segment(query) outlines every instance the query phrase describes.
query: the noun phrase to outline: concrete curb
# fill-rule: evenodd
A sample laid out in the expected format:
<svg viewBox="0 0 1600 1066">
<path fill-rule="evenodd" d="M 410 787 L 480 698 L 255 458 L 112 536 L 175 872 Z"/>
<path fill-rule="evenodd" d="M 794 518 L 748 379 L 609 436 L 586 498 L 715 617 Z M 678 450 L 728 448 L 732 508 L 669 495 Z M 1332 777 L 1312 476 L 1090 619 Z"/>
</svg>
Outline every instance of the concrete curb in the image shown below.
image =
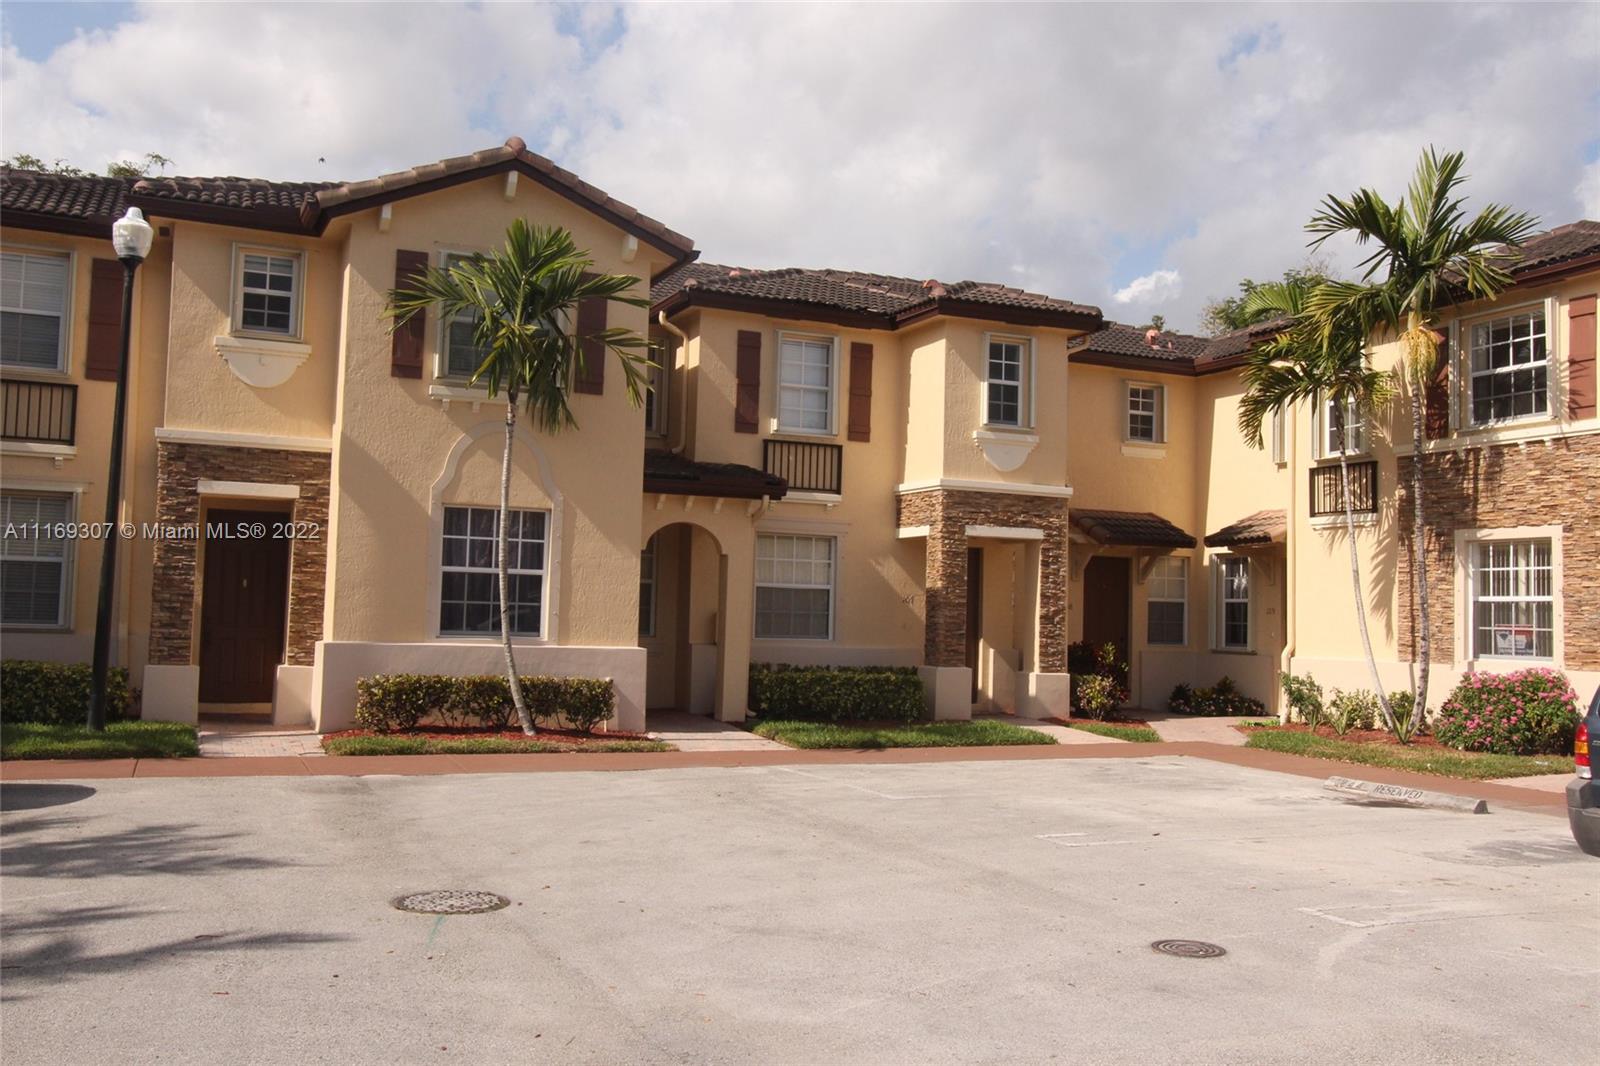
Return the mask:
<svg viewBox="0 0 1600 1066">
<path fill-rule="evenodd" d="M 1324 782 L 1323 789 L 1337 794 L 1342 798 L 1358 802 L 1448 810 L 1477 814 L 1489 813 L 1487 801 L 1481 798 L 1474 798 L 1391 784 L 1372 782 L 1332 775 Z"/>
</svg>

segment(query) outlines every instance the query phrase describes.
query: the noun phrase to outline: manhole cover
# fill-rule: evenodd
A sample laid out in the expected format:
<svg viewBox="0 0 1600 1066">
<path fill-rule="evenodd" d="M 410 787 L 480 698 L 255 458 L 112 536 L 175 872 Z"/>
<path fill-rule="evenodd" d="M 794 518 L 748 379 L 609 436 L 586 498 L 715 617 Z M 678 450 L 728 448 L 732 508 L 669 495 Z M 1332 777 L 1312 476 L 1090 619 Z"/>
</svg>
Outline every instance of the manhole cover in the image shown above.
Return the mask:
<svg viewBox="0 0 1600 1066">
<path fill-rule="evenodd" d="M 1177 939 L 1179 940 L 1158 940 L 1151 944 L 1152 949 L 1159 953 L 1186 958 L 1215 958 L 1226 954 L 1225 949 L 1217 945 L 1198 941 Z"/>
<path fill-rule="evenodd" d="M 510 901 L 506 898 L 491 892 L 469 890 L 436 890 L 405 895 L 392 900 L 392 906 L 403 911 L 432 914 L 469 914 L 489 912 L 507 907 Z"/>
</svg>

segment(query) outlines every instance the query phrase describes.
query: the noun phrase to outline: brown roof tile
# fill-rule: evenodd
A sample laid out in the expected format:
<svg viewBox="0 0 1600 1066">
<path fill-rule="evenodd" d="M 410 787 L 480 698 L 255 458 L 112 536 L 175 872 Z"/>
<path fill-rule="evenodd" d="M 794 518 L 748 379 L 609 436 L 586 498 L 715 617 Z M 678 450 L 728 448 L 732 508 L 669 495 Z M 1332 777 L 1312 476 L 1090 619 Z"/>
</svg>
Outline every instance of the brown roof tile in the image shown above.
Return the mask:
<svg viewBox="0 0 1600 1066">
<path fill-rule="evenodd" d="M 748 466 L 730 463 L 698 462 L 661 449 L 647 449 L 644 456 L 643 490 L 648 493 L 751 499 L 771 498 L 780 499 L 786 494 L 788 485 L 785 479 Z"/>
<path fill-rule="evenodd" d="M 1129 512 L 1072 508 L 1068 513 L 1072 524 L 1097 544 L 1112 546 L 1191 548 L 1195 546 L 1195 538 L 1160 516 L 1149 512 Z"/>
<path fill-rule="evenodd" d="M 1557 227 L 1531 237 L 1514 251 L 1502 247 L 1499 251 L 1509 254 L 1515 261 L 1508 269 L 1513 276 L 1560 263 L 1600 253 L 1600 221 L 1583 219 Z"/>
<path fill-rule="evenodd" d="M 1227 547 L 1266 544 L 1283 540 L 1287 531 L 1286 511 L 1278 509 L 1257 511 L 1205 537 L 1205 545 L 1209 547 Z"/>
<path fill-rule="evenodd" d="M 93 176 L 65 176 L 0 166 L 0 215 L 19 213 L 69 224 L 68 229 L 109 233 L 110 224 L 125 213 L 128 192 L 132 184 L 130 179 Z M 17 219 L 6 220 L 11 224 L 17 224 Z"/>
</svg>

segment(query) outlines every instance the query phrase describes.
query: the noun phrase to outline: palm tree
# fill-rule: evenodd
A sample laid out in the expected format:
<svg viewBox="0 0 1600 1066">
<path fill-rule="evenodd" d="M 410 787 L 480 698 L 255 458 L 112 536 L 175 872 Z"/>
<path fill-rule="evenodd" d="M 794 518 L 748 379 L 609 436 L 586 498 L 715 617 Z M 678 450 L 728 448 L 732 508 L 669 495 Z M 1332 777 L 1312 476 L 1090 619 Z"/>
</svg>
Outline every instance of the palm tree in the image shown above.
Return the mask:
<svg viewBox="0 0 1600 1066">
<path fill-rule="evenodd" d="M 1362 188 L 1345 200 L 1329 195 L 1306 229 L 1316 235 L 1313 248 L 1339 234 L 1353 234 L 1358 245 L 1373 245 L 1361 282 L 1332 282 L 1313 293 L 1307 311 L 1323 332 L 1338 320 L 1352 320 L 1364 336 L 1382 331 L 1401 340 L 1401 358 L 1393 373 L 1396 385 L 1404 380 L 1409 399 L 1413 458 L 1410 471 L 1413 512 L 1413 569 L 1419 619 L 1418 672 L 1413 695 L 1414 720 L 1420 722 L 1426 712 L 1431 651 L 1423 491 L 1423 393 L 1438 368 L 1438 333 L 1432 328 L 1439 311 L 1461 299 L 1491 299 L 1512 282 L 1502 263 L 1509 261 L 1505 249 L 1519 245 L 1538 225 L 1537 217 L 1490 203 L 1469 220 L 1456 188 L 1464 182 L 1462 152 L 1439 155 L 1431 146 L 1422 154 L 1404 200 L 1391 206 L 1374 189 Z"/>
<path fill-rule="evenodd" d="M 1238 426 L 1251 447 L 1263 447 L 1263 423 L 1276 411 L 1286 410 L 1299 403 L 1328 404 L 1332 411 L 1333 425 L 1338 441 L 1345 441 L 1347 411 L 1362 419 L 1389 402 L 1392 387 L 1389 377 L 1370 366 L 1360 325 L 1348 316 L 1333 318 L 1324 328 L 1309 318 L 1308 308 L 1324 283 L 1319 281 L 1271 282 L 1257 288 L 1246 301 L 1245 312 L 1259 321 L 1283 320 L 1284 326 L 1276 336 L 1254 349 L 1248 357 L 1243 377 L 1246 389 L 1239 408 Z M 1373 685 L 1387 724 L 1394 729 L 1394 715 L 1380 680 L 1371 642 L 1357 549 L 1347 449 L 1339 448 L 1343 505 L 1358 626 Z"/>
<path fill-rule="evenodd" d="M 485 385 L 491 398 L 504 389 L 507 404 L 497 537 L 497 556 L 500 626 L 509 687 L 523 733 L 534 734 L 533 722 L 523 695 L 512 647 L 508 565 L 511 468 L 519 398 L 525 402 L 536 429 L 553 434 L 577 425 L 567 400 L 574 372 L 583 372 L 585 346 L 596 343 L 620 356 L 629 400 L 639 407 L 646 382 L 644 360 L 637 352 L 647 346 L 644 337 L 618 326 L 580 336 L 575 333 L 580 301 L 596 297 L 643 308 L 649 301 L 624 294 L 640 282 L 635 276 L 588 273 L 593 263 L 564 228 L 535 227 L 518 218 L 509 227 L 503 249 L 443 267 L 428 267 L 388 294 L 389 310 L 395 329 L 432 306 L 447 320 L 460 315 L 473 323 L 474 345 L 484 356 L 470 382 Z"/>
</svg>

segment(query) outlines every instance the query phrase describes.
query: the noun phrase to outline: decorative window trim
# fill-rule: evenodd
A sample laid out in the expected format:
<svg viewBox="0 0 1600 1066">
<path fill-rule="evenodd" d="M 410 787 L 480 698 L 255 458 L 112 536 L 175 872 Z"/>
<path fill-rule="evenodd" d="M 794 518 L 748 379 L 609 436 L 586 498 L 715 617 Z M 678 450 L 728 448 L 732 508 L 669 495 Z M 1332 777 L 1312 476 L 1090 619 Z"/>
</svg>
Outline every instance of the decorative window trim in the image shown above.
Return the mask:
<svg viewBox="0 0 1600 1066">
<path fill-rule="evenodd" d="M 1160 447 L 1168 443 L 1168 407 L 1166 386 L 1155 382 L 1132 379 L 1125 379 L 1123 391 L 1123 443 L 1136 446 Z M 1134 393 L 1136 389 L 1154 392 L 1153 402 L 1155 409 L 1151 411 L 1134 411 Z M 1151 420 L 1151 438 L 1134 436 L 1133 421 L 1136 415 L 1148 415 Z"/>
<path fill-rule="evenodd" d="M 1030 336 L 986 331 L 983 335 L 981 407 L 978 423 L 987 430 L 1027 431 L 1034 428 L 1036 420 L 1035 402 L 1036 390 L 1036 363 L 1033 338 Z M 1018 382 L 997 381 L 990 376 L 990 347 L 996 343 L 1021 345 L 1021 365 Z M 1019 385 L 1018 423 L 998 422 L 990 420 L 990 389 L 993 384 Z"/>
<path fill-rule="evenodd" d="M 1451 376 L 1451 428 L 1471 433 L 1487 433 L 1512 427 L 1559 422 L 1565 406 L 1564 377 L 1566 372 L 1565 349 L 1558 343 L 1562 334 L 1558 312 L 1562 301 L 1552 294 L 1544 297 L 1496 306 L 1452 321 L 1448 329 L 1452 356 L 1449 369 Z M 1473 409 L 1472 326 L 1542 309 L 1545 331 L 1546 411 L 1476 422 Z"/>
<path fill-rule="evenodd" d="M 1190 629 L 1189 595 L 1190 583 L 1190 560 L 1187 556 L 1167 555 L 1155 560 L 1150 575 L 1146 580 L 1146 644 L 1152 647 L 1167 648 L 1187 647 L 1189 643 Z M 1154 603 L 1179 603 L 1182 609 L 1182 636 L 1180 641 L 1157 641 L 1150 638 L 1150 605 Z M 1182 585 L 1182 596 L 1176 597 L 1155 595 L 1153 582 L 1157 580 L 1156 569 L 1168 563 L 1180 563 L 1180 578 Z"/>
<path fill-rule="evenodd" d="M 1563 527 L 1558 525 L 1456 530 L 1454 536 L 1454 552 L 1456 563 L 1454 579 L 1454 656 L 1457 662 L 1467 663 L 1467 669 L 1476 669 L 1478 663 L 1500 667 L 1513 664 L 1562 667 L 1564 663 L 1564 572 Z M 1549 540 L 1551 553 L 1552 655 L 1548 657 L 1474 655 L 1474 598 L 1476 582 L 1477 548 L 1483 543 Z"/>
<path fill-rule="evenodd" d="M 832 533 L 805 529 L 802 524 L 776 524 L 772 527 L 763 526 L 757 530 L 754 561 L 755 569 L 753 584 L 752 639 L 759 641 L 792 641 L 813 644 L 835 641 L 836 637 L 836 623 L 838 612 L 839 573 L 842 538 Z M 764 539 L 781 537 L 826 541 L 830 544 L 827 625 L 826 636 L 807 636 L 792 634 L 762 635 L 759 630 L 759 590 L 764 587 L 816 590 L 825 586 L 810 584 L 786 584 L 760 581 L 761 546 Z"/>
<path fill-rule="evenodd" d="M 64 546 L 61 560 L 60 607 L 57 623 L 12 623 L 0 621 L 0 630 L 10 632 L 60 633 L 73 631 L 77 555 L 75 538 L 63 538 Z M 66 498 L 66 513 L 62 521 L 72 524 L 78 520 L 84 487 L 80 485 L 13 483 L 4 486 L 0 491 L 9 496 L 53 496 Z M 0 545 L 0 558 L 4 558 L 4 543 L 12 543 L 12 538 L 6 537 Z"/>
<path fill-rule="evenodd" d="M 75 333 L 78 256 L 76 250 L 7 241 L 0 245 L 0 252 L 47 256 L 65 259 L 67 264 L 58 345 L 57 363 L 55 368 L 33 367 L 16 364 L 4 364 L 5 375 L 18 377 L 35 376 L 42 380 L 56 380 L 71 376 L 73 342 Z M 0 308 L 27 314 L 41 314 L 36 311 L 25 311 L 20 308 Z"/>
<path fill-rule="evenodd" d="M 446 536 L 447 512 L 452 509 L 467 511 L 469 525 L 472 511 L 486 511 L 494 514 L 497 527 L 494 535 L 498 544 L 498 524 L 500 509 L 498 503 L 447 502 L 442 504 L 440 512 L 441 526 L 439 533 L 440 559 L 437 567 L 441 590 L 435 598 L 435 632 L 442 638 L 490 639 L 500 637 L 498 619 L 490 630 L 445 629 L 442 620 L 443 598 L 443 576 L 448 573 L 489 574 L 498 582 L 498 565 L 493 563 L 489 567 L 473 566 L 468 563 L 449 565 L 443 562 L 443 543 Z M 547 642 L 547 631 L 552 511 L 544 508 L 512 507 L 511 511 L 525 515 L 535 514 L 543 516 L 542 556 L 538 570 L 517 566 L 507 568 L 511 577 L 538 575 L 540 587 L 539 631 L 535 633 L 513 632 L 513 640 Z"/>
<path fill-rule="evenodd" d="M 234 337 L 283 342 L 297 342 L 303 339 L 303 317 L 308 259 L 305 249 L 234 241 L 232 245 L 230 333 Z M 294 283 L 291 292 L 291 330 L 287 332 L 245 328 L 242 321 L 244 257 L 248 254 L 260 254 L 295 259 Z"/>
<path fill-rule="evenodd" d="M 772 433 L 790 436 L 833 439 L 837 437 L 840 390 L 840 343 L 837 335 L 780 329 L 776 332 L 774 390 L 773 394 L 774 412 L 771 422 Z M 816 386 L 786 386 L 782 380 L 785 341 L 824 343 L 829 347 L 829 379 L 827 387 L 827 428 L 821 429 L 793 426 L 785 423 L 783 417 L 783 391 L 785 387 L 812 389 Z"/>
</svg>

